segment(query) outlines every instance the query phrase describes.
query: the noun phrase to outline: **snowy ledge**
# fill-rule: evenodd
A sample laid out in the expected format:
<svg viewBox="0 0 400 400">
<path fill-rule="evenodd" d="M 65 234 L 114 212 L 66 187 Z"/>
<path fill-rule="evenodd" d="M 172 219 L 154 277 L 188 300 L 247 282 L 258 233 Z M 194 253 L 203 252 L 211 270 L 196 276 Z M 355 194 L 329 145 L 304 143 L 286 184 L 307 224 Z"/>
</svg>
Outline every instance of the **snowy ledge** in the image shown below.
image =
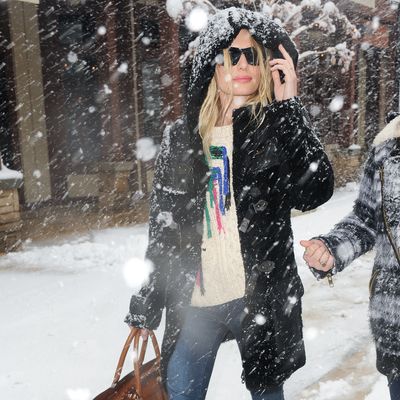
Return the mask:
<svg viewBox="0 0 400 400">
<path fill-rule="evenodd" d="M 3 164 L 1 165 L 0 174 L 0 190 L 10 189 L 17 188 L 21 187 L 23 182 L 23 175 L 21 172 L 9 169 Z"/>
<path fill-rule="evenodd" d="M 15 189 L 22 187 L 23 182 L 22 178 L 11 178 L 5 179 L 1 178 L 0 181 L 0 190 Z"/>
</svg>

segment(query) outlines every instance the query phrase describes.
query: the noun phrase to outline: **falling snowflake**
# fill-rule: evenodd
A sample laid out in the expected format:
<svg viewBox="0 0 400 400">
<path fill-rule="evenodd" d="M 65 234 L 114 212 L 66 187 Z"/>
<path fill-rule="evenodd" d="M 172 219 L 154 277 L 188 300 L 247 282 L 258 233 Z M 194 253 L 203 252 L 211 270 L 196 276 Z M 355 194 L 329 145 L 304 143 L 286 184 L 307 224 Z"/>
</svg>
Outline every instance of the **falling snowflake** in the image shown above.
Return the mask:
<svg viewBox="0 0 400 400">
<path fill-rule="evenodd" d="M 67 56 L 68 61 L 73 64 L 74 63 L 78 61 L 78 57 L 76 53 L 72 51 L 70 51 Z"/>
<path fill-rule="evenodd" d="M 120 73 L 125 73 L 125 75 L 128 71 L 128 64 L 126 62 L 122 62 L 124 63 L 121 63 L 117 70 Z"/>
<path fill-rule="evenodd" d="M 172 78 L 167 74 L 164 74 L 161 78 L 161 83 L 163 87 L 167 87 L 171 85 L 173 82 Z"/>
<path fill-rule="evenodd" d="M 154 158 L 156 156 L 158 149 L 158 147 L 154 144 L 154 140 L 152 138 L 144 137 L 145 138 L 140 138 L 136 143 L 136 158 L 145 162 L 150 160 Z"/>
<path fill-rule="evenodd" d="M 200 7 L 195 7 L 189 14 L 186 18 L 185 22 L 188 29 L 193 32 L 198 32 L 205 28 L 207 26 L 208 16 L 207 12 L 202 8 Z"/>
<path fill-rule="evenodd" d="M 107 94 L 111 94 L 112 92 L 112 91 L 107 84 L 104 84 L 103 86 L 104 90 L 104 93 Z"/>
<path fill-rule="evenodd" d="M 332 100 L 329 105 L 329 110 L 332 112 L 336 112 L 340 111 L 343 107 L 344 103 L 344 97 L 340 95 L 336 95 Z"/>
<path fill-rule="evenodd" d="M 168 14 L 174 19 L 177 20 L 183 11 L 183 7 L 182 0 L 167 0 L 166 5 L 166 9 Z"/>
<path fill-rule="evenodd" d="M 224 62 L 224 58 L 223 54 L 218 54 L 215 58 L 215 62 L 218 64 L 223 64 Z"/>
<path fill-rule="evenodd" d="M 266 322 L 266 317 L 261 314 L 257 314 L 254 319 L 257 325 L 264 325 Z"/>
<path fill-rule="evenodd" d="M 105 26 L 101 26 L 97 29 L 97 32 L 100 36 L 104 36 L 106 34 L 106 30 Z"/>
<path fill-rule="evenodd" d="M 122 273 L 125 281 L 128 287 L 132 288 L 134 292 L 138 292 L 142 286 L 148 282 L 149 276 L 153 269 L 152 263 L 148 260 L 144 260 L 140 258 L 130 258 L 124 265 L 122 269 Z"/>
<path fill-rule="evenodd" d="M 314 117 L 318 116 L 319 115 L 321 111 L 321 107 L 317 105 L 312 105 L 310 108 L 310 114 Z"/>
<path fill-rule="evenodd" d="M 150 45 L 151 41 L 151 39 L 147 37 L 143 37 L 141 40 L 143 44 L 147 46 Z"/>
<path fill-rule="evenodd" d="M 380 26 L 380 20 L 379 16 L 374 16 L 372 19 L 372 23 L 371 25 L 372 29 L 374 32 L 378 30 Z"/>
</svg>

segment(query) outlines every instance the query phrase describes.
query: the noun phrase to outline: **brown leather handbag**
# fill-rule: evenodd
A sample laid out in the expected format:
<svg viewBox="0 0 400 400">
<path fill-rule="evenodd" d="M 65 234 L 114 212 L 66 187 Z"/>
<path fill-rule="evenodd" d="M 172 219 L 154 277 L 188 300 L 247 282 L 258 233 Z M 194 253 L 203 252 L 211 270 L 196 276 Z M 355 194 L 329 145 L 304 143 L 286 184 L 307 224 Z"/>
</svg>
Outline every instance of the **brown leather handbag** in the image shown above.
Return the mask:
<svg viewBox="0 0 400 400">
<path fill-rule="evenodd" d="M 149 335 L 152 341 L 156 356 L 153 360 L 143 364 L 148 342 L 148 337 L 143 342 L 139 352 L 140 330 L 133 327 L 126 341 L 119 359 L 117 367 L 111 387 L 106 390 L 94 398 L 94 400 L 169 400 L 165 391 L 161 380 L 160 369 L 160 360 L 161 356 L 157 340 L 153 331 L 149 331 Z M 134 343 L 133 349 L 136 355 L 134 362 L 134 370 L 125 376 L 120 380 L 122 370 L 127 353 L 133 341 Z"/>
</svg>

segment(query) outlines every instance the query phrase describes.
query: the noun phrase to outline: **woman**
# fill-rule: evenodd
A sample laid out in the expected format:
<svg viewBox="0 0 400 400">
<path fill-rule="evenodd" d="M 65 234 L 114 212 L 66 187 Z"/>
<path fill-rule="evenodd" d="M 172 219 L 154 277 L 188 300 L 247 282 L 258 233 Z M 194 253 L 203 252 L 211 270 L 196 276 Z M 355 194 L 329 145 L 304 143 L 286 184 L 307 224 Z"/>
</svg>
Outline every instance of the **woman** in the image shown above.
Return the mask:
<svg viewBox="0 0 400 400">
<path fill-rule="evenodd" d="M 307 114 L 296 95 L 297 80 L 295 72 L 297 53 L 294 45 L 284 30 L 267 17 L 243 9 L 227 8 L 210 17 L 207 28 L 201 33 L 191 72 L 186 115 L 165 131 L 155 171 L 150 213 L 150 237 L 146 256 L 155 266 L 148 283 L 131 301 L 127 323 L 145 331 L 158 328 L 164 306 L 166 310 L 166 327 L 162 347 L 162 372 L 170 399 L 203 399 L 206 394 L 216 354 L 221 342 L 233 338 L 237 340 L 243 359 L 243 378 L 254 399 L 283 399 L 283 382 L 305 363 L 301 316 L 301 298 L 303 290 L 293 255 L 290 211 L 293 207 L 303 210 L 312 209 L 328 200 L 332 194 L 333 180 L 332 169 L 314 132 Z"/>
<path fill-rule="evenodd" d="M 358 196 L 352 212 L 341 221 L 326 235 L 306 241 L 299 242 L 305 247 L 304 259 L 318 278 L 341 271 L 354 260 L 375 246 L 376 254 L 370 284 L 370 325 L 377 351 L 377 369 L 388 378 L 391 397 L 392 400 L 400 400 L 400 116 L 396 116 L 376 137 L 365 165 Z"/>
</svg>

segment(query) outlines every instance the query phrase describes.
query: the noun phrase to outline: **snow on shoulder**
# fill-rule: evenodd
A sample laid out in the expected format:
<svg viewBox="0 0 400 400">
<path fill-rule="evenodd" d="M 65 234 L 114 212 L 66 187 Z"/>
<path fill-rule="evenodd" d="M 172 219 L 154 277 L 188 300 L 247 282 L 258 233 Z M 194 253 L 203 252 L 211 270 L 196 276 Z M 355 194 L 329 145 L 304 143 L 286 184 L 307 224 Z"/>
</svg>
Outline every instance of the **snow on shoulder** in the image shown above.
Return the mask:
<svg viewBox="0 0 400 400">
<path fill-rule="evenodd" d="M 390 123 L 386 125 L 384 129 L 378 133 L 373 142 L 373 146 L 377 146 L 388 140 L 400 137 L 400 116 L 395 117 Z"/>
</svg>

